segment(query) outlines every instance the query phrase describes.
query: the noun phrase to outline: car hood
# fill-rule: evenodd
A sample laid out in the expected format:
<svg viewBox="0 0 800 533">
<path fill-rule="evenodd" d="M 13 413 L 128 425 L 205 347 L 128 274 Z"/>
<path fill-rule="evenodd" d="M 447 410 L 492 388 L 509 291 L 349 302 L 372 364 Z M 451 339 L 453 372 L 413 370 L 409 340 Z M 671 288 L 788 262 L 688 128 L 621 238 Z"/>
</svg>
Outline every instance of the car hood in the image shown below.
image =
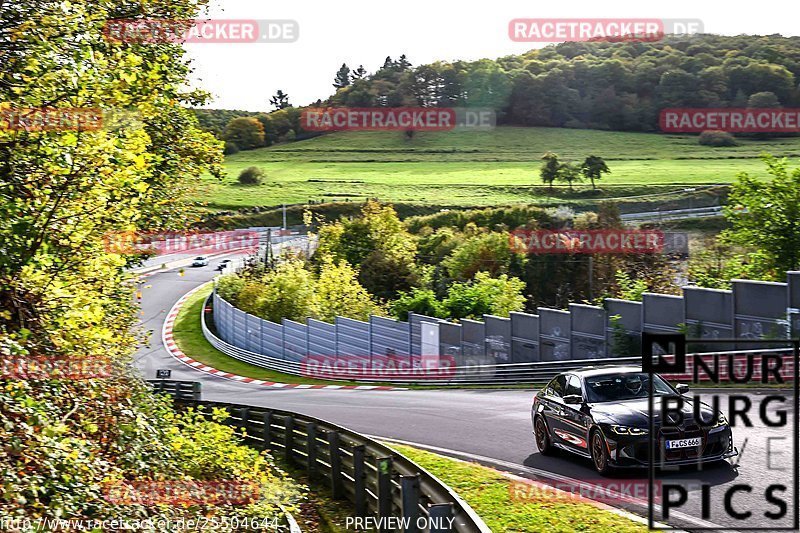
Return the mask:
<svg viewBox="0 0 800 533">
<path fill-rule="evenodd" d="M 628 400 L 589 404 L 592 416 L 597 423 L 605 423 L 645 428 L 649 426 L 648 413 L 648 398 L 639 398 Z M 693 400 L 685 397 L 682 411 L 685 425 L 694 423 Z M 655 397 L 653 403 L 654 422 L 656 426 L 661 426 L 661 409 L 660 397 Z M 717 416 L 711 407 L 699 401 L 703 420 L 707 422 Z"/>
</svg>

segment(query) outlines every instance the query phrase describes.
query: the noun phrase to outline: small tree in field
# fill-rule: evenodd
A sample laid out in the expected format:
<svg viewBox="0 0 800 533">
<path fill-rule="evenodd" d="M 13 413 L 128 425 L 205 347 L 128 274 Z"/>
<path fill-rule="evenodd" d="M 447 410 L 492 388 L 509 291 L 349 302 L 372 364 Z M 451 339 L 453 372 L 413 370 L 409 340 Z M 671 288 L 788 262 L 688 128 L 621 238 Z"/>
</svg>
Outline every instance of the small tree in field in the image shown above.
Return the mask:
<svg viewBox="0 0 800 533">
<path fill-rule="evenodd" d="M 265 174 L 261 168 L 252 166 L 241 171 L 238 177 L 239 183 L 243 185 L 257 185 L 261 184 Z"/>
<path fill-rule="evenodd" d="M 603 158 L 598 156 L 591 155 L 586 157 L 580 168 L 583 177 L 590 180 L 593 189 L 596 189 L 595 180 L 598 180 L 602 178 L 602 174 L 611 172 Z"/>
<path fill-rule="evenodd" d="M 571 192 L 573 189 L 573 183 L 581 181 L 582 177 L 580 168 L 572 163 L 568 162 L 560 165 L 557 175 L 558 180 L 568 183 Z"/>
<path fill-rule="evenodd" d="M 552 190 L 552 183 L 558 178 L 560 166 L 558 155 L 551 152 L 547 152 L 541 158 L 543 162 L 540 171 L 541 180 L 548 185 L 551 192 Z"/>
</svg>

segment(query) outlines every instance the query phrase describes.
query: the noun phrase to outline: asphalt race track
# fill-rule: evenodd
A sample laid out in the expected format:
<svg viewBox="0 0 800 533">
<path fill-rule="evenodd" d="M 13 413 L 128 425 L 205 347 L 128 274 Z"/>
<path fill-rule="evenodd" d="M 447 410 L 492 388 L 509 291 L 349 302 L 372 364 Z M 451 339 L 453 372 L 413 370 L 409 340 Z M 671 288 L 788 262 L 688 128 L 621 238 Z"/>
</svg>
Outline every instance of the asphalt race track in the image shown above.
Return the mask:
<svg viewBox="0 0 800 533">
<path fill-rule="evenodd" d="M 530 408 L 534 390 L 470 390 L 386 391 L 276 389 L 224 380 L 190 368 L 172 358 L 161 344 L 161 330 L 166 314 L 177 300 L 191 289 L 211 279 L 217 273 L 214 269 L 223 257 L 216 257 L 208 267 L 186 268 L 184 277 L 173 271 L 158 272 L 147 278 L 142 299 L 142 323 L 151 333 L 149 347 L 142 347 L 136 355 L 136 365 L 147 379 L 154 379 L 156 368 L 172 369 L 172 379 L 201 381 L 204 399 L 273 407 L 316 416 L 367 434 L 431 447 L 442 453 L 482 462 L 525 477 L 571 484 L 579 481 L 592 485 L 598 478 L 588 461 L 564 454 L 554 457 L 543 457 L 537 451 L 531 433 Z M 689 491 L 687 503 L 673 510 L 668 521 L 671 526 L 692 530 L 700 528 L 790 528 L 797 503 L 793 501 L 792 414 L 791 390 L 783 392 L 788 401 L 783 407 L 787 412 L 788 427 L 766 428 L 758 418 L 758 404 L 767 392 L 748 393 L 754 407 L 751 416 L 754 427 L 734 427 L 734 440 L 742 455 L 729 462 L 741 461 L 738 468 L 728 463 L 660 475 L 661 482 L 685 485 Z M 765 501 L 764 491 L 769 484 L 784 484 L 786 491 L 773 494 L 787 503 L 788 513 L 782 520 L 770 520 L 764 516 L 764 511 L 776 511 L 778 507 Z M 732 506 L 740 512 L 751 511 L 753 515 L 743 521 L 730 517 L 724 511 L 724 495 L 729 488 L 740 484 L 752 487 L 752 492 L 739 491 L 732 497 Z M 602 482 L 616 484 L 620 488 L 647 483 L 647 472 L 627 471 Z M 605 502 L 647 517 L 647 501 L 639 499 L 614 499 Z M 709 516 L 702 520 L 701 483 L 710 485 Z M 771 442 L 772 456 L 767 458 L 768 437 L 786 437 Z M 655 520 L 662 520 L 660 509 L 656 509 Z"/>
</svg>

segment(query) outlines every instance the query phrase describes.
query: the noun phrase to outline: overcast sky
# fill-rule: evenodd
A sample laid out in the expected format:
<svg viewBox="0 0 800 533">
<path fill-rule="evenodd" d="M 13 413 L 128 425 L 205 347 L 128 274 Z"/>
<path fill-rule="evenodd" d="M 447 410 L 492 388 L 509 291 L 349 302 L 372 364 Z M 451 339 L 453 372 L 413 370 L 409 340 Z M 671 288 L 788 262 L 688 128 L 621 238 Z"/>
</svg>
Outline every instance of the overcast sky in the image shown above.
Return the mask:
<svg viewBox="0 0 800 533">
<path fill-rule="evenodd" d="M 619 1 L 601 2 L 584 0 L 544 2 L 533 0 L 493 0 L 486 2 L 419 0 L 342 0 L 336 1 L 212 0 L 210 18 L 270 20 L 291 19 L 298 21 L 300 37 L 295 43 L 205 44 L 186 44 L 186 49 L 193 61 L 195 86 L 206 89 L 215 96 L 209 107 L 258 111 L 270 110 L 268 100 L 279 88 L 289 93 L 292 105 L 306 105 L 333 92 L 332 81 L 336 71 L 344 61 L 353 69 L 360 64 L 373 73 L 389 54 L 395 59 L 403 52 L 414 65 L 440 60 L 492 58 L 526 51 L 544 45 L 512 42 L 508 36 L 508 22 L 515 18 L 624 18 L 701 19 L 706 32 L 728 35 L 749 34 L 798 35 L 796 14 L 785 12 L 792 2 L 762 1 L 744 6 L 726 1 L 672 0 L 668 2 Z"/>
</svg>

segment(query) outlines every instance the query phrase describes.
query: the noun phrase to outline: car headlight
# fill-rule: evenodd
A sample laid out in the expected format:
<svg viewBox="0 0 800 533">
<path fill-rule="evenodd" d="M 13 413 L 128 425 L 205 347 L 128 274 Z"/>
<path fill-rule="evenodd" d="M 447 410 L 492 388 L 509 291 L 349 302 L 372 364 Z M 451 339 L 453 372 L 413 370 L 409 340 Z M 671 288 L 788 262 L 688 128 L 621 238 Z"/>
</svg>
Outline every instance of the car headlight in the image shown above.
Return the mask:
<svg viewBox="0 0 800 533">
<path fill-rule="evenodd" d="M 712 427 L 714 428 L 726 425 L 728 424 L 728 422 L 726 418 L 723 414 L 719 414 L 718 418 L 716 422 Z"/>
<path fill-rule="evenodd" d="M 645 435 L 649 432 L 647 429 L 625 426 L 615 425 L 611 426 L 612 431 L 618 434 L 627 435 L 634 435 L 632 436 L 641 435 Z"/>
</svg>

